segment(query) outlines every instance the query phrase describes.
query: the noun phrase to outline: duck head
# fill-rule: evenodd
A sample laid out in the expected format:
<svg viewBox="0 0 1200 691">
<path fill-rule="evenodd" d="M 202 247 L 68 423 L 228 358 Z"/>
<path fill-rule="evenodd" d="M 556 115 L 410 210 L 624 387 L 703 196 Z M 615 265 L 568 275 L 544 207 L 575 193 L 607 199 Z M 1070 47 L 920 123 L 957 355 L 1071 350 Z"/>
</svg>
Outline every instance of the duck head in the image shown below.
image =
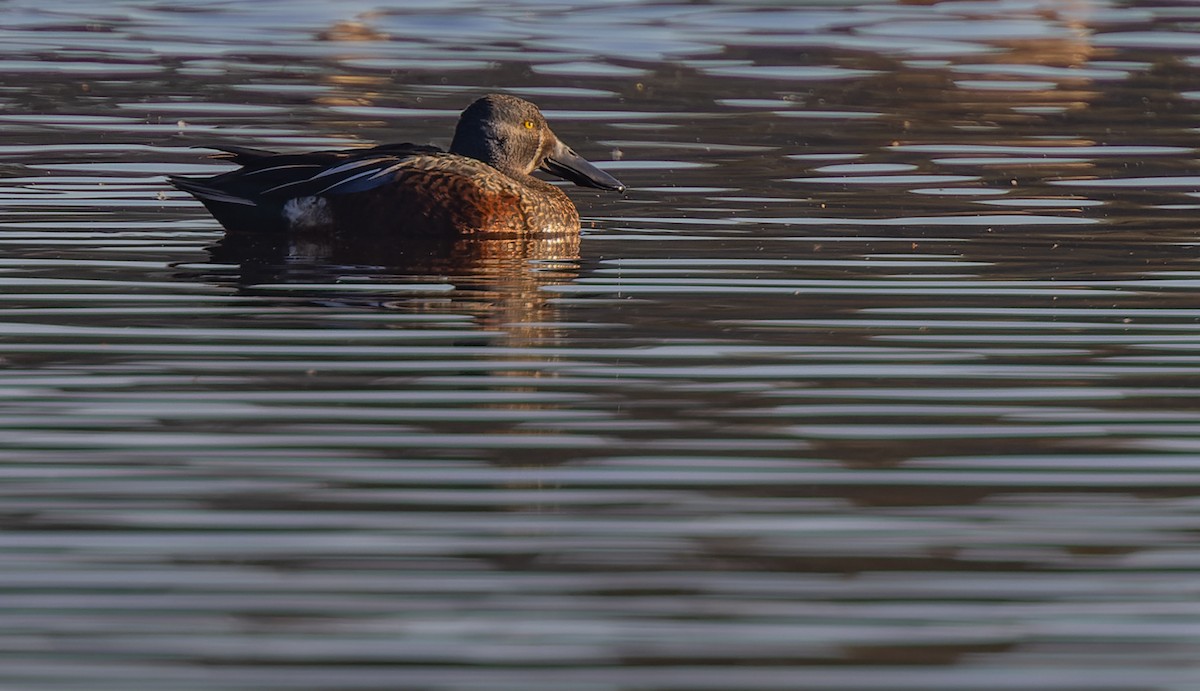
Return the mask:
<svg viewBox="0 0 1200 691">
<path fill-rule="evenodd" d="M 509 175 L 528 175 L 538 168 L 581 186 L 621 192 L 626 189 L 624 184 L 586 160 L 560 141 L 550 128 L 541 112 L 534 104 L 513 96 L 491 93 L 475 101 L 463 112 L 457 125 L 450 152 L 482 161 Z"/>
</svg>

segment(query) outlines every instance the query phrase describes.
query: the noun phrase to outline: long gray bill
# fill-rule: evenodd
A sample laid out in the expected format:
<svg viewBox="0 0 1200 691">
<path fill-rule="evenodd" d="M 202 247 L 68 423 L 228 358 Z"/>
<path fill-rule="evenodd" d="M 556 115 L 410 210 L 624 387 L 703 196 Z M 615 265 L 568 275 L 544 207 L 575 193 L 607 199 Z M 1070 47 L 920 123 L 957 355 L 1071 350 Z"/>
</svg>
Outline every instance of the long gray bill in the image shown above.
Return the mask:
<svg viewBox="0 0 1200 691">
<path fill-rule="evenodd" d="M 552 174 L 581 186 L 613 191 L 622 192 L 626 191 L 626 186 L 614 177 L 604 172 L 563 144 L 558 142 L 552 155 L 544 161 L 542 168 Z"/>
</svg>

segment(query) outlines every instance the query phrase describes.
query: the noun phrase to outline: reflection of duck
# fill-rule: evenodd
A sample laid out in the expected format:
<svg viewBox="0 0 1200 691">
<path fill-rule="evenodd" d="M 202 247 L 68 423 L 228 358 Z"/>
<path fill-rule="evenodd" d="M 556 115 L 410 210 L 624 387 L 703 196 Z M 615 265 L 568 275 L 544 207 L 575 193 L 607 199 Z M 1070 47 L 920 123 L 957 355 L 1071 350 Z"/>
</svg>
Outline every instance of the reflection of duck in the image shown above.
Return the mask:
<svg viewBox="0 0 1200 691">
<path fill-rule="evenodd" d="M 284 237 L 247 233 L 230 233 L 209 249 L 211 262 L 238 265 L 247 273 L 256 274 L 256 280 L 261 280 L 263 271 L 303 275 L 327 273 L 332 280 L 355 266 L 367 270 L 382 269 L 407 273 L 447 276 L 489 273 L 495 265 L 523 266 L 532 261 L 577 260 L 581 235 L 576 231 L 567 232 L 526 234 L 420 234 L 407 237 L 403 243 L 379 243 L 373 235 L 362 237 L 341 237 L 310 235 Z"/>
<path fill-rule="evenodd" d="M 287 294 L 293 298 L 306 295 L 312 286 L 321 286 L 314 295 L 322 303 L 384 306 L 390 309 L 472 315 L 483 330 L 506 332 L 505 345 L 521 345 L 556 337 L 559 307 L 545 287 L 574 282 L 578 273 L 580 232 L 565 233 L 448 235 L 413 235 L 403 243 L 350 242 L 327 238 L 297 245 L 295 238 L 272 238 L 250 233 L 228 233 L 210 252 L 210 266 L 237 266 L 236 285 L 244 294 L 279 296 L 282 286 L 296 286 Z M 232 276 L 226 270 L 203 274 L 203 279 L 226 283 Z M 397 298 L 396 286 L 415 283 L 413 298 Z M 420 290 L 420 286 L 437 286 L 432 297 Z M 378 284 L 378 294 L 369 288 Z M 337 286 L 348 286 L 343 293 Z"/>
<path fill-rule="evenodd" d="M 623 192 L 625 186 L 575 153 L 554 135 L 536 105 L 515 97 L 495 94 L 478 99 L 462 113 L 449 153 L 430 146 L 391 144 L 367 149 L 284 154 L 239 147 L 217 147 L 243 168 L 209 178 L 170 177 L 171 184 L 196 196 L 222 224 L 231 231 L 302 232 L 366 235 L 386 233 L 566 232 L 579 230 L 579 215 L 569 198 L 558 188 L 530 175 L 539 168 L 582 186 Z"/>
</svg>

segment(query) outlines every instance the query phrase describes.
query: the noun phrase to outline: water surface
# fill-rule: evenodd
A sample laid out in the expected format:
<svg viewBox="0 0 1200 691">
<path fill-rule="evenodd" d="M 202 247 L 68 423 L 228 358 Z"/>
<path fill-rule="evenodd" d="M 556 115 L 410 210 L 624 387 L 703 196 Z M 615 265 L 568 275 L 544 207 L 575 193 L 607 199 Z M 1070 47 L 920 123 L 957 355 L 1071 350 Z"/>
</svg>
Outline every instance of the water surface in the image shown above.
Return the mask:
<svg viewBox="0 0 1200 691">
<path fill-rule="evenodd" d="M 658 689 L 1190 689 L 1200 687 L 1200 268 L 1197 249 L 1200 14 L 1191 5 L 1021 0 L 908 4 L 587 2 L 432 2 L 82 3 L 12 0 L 0 9 L 0 687 L 43 690 Z M 422 254 L 264 256 L 230 242 L 198 203 L 165 185 L 164 176 L 227 170 L 192 146 L 236 144 L 291 150 L 402 141 L 447 145 L 458 111 L 488 90 L 538 101 L 563 140 L 632 187 L 625 196 L 569 188 L 585 219 L 582 237 L 463 243 Z"/>
</svg>

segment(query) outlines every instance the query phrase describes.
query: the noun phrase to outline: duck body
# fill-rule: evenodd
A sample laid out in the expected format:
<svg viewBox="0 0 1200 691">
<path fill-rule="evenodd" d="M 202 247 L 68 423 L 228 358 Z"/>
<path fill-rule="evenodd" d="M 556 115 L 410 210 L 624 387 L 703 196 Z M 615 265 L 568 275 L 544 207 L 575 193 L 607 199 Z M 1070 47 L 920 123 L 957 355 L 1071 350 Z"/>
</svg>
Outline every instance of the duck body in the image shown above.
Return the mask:
<svg viewBox="0 0 1200 691">
<path fill-rule="evenodd" d="M 323 233 L 366 236 L 405 234 L 554 233 L 578 231 L 580 218 L 574 205 L 561 189 L 532 175 L 539 168 L 583 186 L 618 191 L 626 189 L 623 184 L 592 165 L 558 140 L 534 105 L 516 97 L 492 94 L 476 101 L 461 116 L 450 151 L 415 144 L 390 144 L 371 148 L 287 154 L 242 147 L 214 147 L 242 168 L 208 178 L 170 177 L 171 184 L 199 199 L 228 230 L 273 233 Z"/>
</svg>

